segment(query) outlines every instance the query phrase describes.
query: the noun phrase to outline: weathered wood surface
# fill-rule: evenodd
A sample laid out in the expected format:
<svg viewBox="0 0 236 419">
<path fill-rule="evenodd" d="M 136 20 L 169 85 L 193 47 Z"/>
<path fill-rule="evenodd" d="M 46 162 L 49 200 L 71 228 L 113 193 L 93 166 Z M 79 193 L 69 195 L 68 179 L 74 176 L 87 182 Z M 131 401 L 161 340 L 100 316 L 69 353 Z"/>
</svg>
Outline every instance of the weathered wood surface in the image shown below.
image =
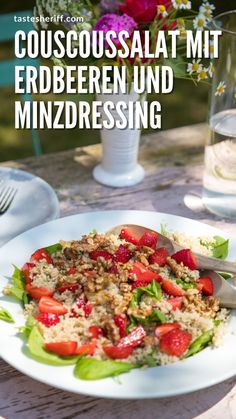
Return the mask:
<svg viewBox="0 0 236 419">
<path fill-rule="evenodd" d="M 203 147 L 207 132 L 206 126 L 202 124 L 144 136 L 141 143 L 140 160 L 146 171 L 146 179 L 138 186 L 125 189 L 114 189 L 99 185 L 92 180 L 91 170 L 101 157 L 101 148 L 97 145 L 44 156 L 38 159 L 31 158 L 15 162 L 7 162 L 2 165 L 20 168 L 42 177 L 54 187 L 59 197 L 62 216 L 82 212 L 109 209 L 128 209 L 155 210 L 185 216 L 215 225 L 231 233 L 236 232 L 236 226 L 231 220 L 223 220 L 209 213 L 202 207 L 200 199 L 202 179 Z M 125 401 L 107 400 L 76 395 L 58 390 L 35 381 L 23 375 L 0 360 L 0 416 L 9 419 L 24 419 L 57 418 L 62 419 L 77 418 L 96 419 L 101 417 L 105 419 L 147 419 L 151 418 L 174 419 L 189 419 L 193 418 L 210 419 L 234 419 L 236 415 L 236 393 L 235 378 L 205 390 L 176 398 L 146 401 Z"/>
</svg>

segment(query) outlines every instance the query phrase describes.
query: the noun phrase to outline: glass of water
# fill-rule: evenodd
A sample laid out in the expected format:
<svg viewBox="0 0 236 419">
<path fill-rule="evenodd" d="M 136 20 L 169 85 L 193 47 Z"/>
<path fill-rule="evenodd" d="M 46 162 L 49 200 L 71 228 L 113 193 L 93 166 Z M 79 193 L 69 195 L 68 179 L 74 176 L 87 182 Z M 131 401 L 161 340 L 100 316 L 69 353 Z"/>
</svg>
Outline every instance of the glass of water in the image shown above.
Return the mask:
<svg viewBox="0 0 236 419">
<path fill-rule="evenodd" d="M 203 182 L 203 201 L 205 205 L 211 212 L 224 217 L 236 218 L 236 10 L 216 16 L 213 22 L 213 29 L 222 30 L 222 35 L 219 42 L 219 58 L 214 62 L 215 68 L 211 93 L 208 121 L 209 127 L 209 135 L 205 151 L 205 166 Z"/>
</svg>

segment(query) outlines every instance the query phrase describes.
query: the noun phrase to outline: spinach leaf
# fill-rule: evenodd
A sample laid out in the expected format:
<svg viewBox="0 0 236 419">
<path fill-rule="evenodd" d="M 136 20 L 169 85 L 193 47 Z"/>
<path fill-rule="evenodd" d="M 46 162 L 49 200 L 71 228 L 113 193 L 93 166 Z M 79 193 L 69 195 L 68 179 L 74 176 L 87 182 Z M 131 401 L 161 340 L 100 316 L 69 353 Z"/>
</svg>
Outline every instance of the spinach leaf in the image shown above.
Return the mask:
<svg viewBox="0 0 236 419">
<path fill-rule="evenodd" d="M 45 350 L 43 346 L 44 345 L 44 341 L 42 336 L 37 327 L 38 326 L 34 326 L 31 331 L 29 335 L 29 338 L 27 346 L 30 353 L 33 358 L 37 360 L 46 364 L 58 366 L 69 365 L 75 364 L 78 359 L 78 356 L 68 357 L 63 358 L 53 353 L 51 353 Z"/>
<path fill-rule="evenodd" d="M 142 287 L 136 288 L 133 292 L 133 296 L 131 300 L 130 305 L 131 307 L 135 306 L 139 304 L 143 295 L 146 294 L 156 300 L 160 300 L 162 297 L 162 292 L 160 284 L 156 281 L 154 280 L 146 287 Z"/>
<path fill-rule="evenodd" d="M 218 272 L 220 276 L 221 276 L 226 280 L 230 278 L 232 278 L 233 275 L 225 272 Z"/>
<path fill-rule="evenodd" d="M 191 356 L 201 351 L 211 343 L 214 334 L 214 330 L 212 329 L 210 330 L 205 332 L 196 339 L 190 346 L 188 350 L 188 351 L 184 357 L 186 358 Z"/>
<path fill-rule="evenodd" d="M 24 290 L 25 280 L 23 272 L 17 267 L 14 264 L 14 271 L 12 276 L 12 280 L 15 288 L 18 288 Z"/>
<path fill-rule="evenodd" d="M 52 255 L 62 250 L 62 245 L 60 243 L 56 243 L 56 244 L 49 246 L 48 246 L 44 248 L 47 252 L 48 253 L 50 254 L 48 255 Z"/>
<path fill-rule="evenodd" d="M 157 365 L 157 361 L 153 356 L 151 353 L 149 354 L 148 354 L 142 363 L 141 366 L 146 365 L 149 367 L 156 367 Z"/>
<path fill-rule="evenodd" d="M 131 364 L 124 362 L 117 361 L 111 360 L 99 360 L 92 358 L 80 358 L 77 363 L 74 371 L 75 377 L 80 379 L 87 380 L 95 380 L 110 377 L 116 376 L 120 374 L 128 372 L 135 368 L 140 367 L 136 364 Z"/>
<path fill-rule="evenodd" d="M 2 307 L 0 307 L 0 320 L 2 320 L 10 323 L 14 323 L 14 320 L 11 315 L 7 310 Z"/>
<path fill-rule="evenodd" d="M 214 242 L 212 251 L 213 255 L 213 257 L 224 260 L 225 259 L 227 258 L 228 254 L 229 240 L 225 240 L 225 239 L 219 236 L 214 236 L 214 238 L 215 242 Z"/>
</svg>

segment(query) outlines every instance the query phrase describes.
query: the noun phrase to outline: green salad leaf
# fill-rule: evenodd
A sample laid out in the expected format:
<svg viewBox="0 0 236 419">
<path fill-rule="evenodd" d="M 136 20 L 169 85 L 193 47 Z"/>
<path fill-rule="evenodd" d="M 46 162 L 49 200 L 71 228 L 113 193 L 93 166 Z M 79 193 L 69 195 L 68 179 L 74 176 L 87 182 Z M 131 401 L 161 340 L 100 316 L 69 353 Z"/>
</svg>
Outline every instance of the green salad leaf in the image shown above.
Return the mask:
<svg viewBox="0 0 236 419">
<path fill-rule="evenodd" d="M 166 237 L 168 237 L 168 232 L 166 228 L 163 224 L 160 224 L 161 232 L 162 235 Z"/>
<path fill-rule="evenodd" d="M 148 354 L 142 363 L 141 366 L 143 365 L 147 365 L 149 367 L 156 367 L 157 365 L 157 360 L 154 358 L 152 353 Z"/>
<path fill-rule="evenodd" d="M 24 290 L 25 280 L 23 272 L 19 268 L 14 265 L 14 271 L 12 276 L 12 280 L 15 288 L 21 289 Z"/>
<path fill-rule="evenodd" d="M 225 240 L 225 239 L 219 236 L 214 236 L 214 242 L 212 252 L 214 257 L 218 259 L 222 259 L 223 260 L 227 258 L 228 254 L 229 240 Z"/>
<path fill-rule="evenodd" d="M 59 356 L 53 353 L 51 353 L 45 350 L 43 346 L 44 345 L 44 341 L 42 336 L 37 327 L 38 326 L 34 326 L 30 332 L 27 346 L 30 353 L 33 358 L 37 360 L 46 364 L 58 366 L 72 365 L 75 364 L 78 359 L 78 356 L 65 357 L 65 358 Z"/>
<path fill-rule="evenodd" d="M 8 288 L 7 289 L 7 294 L 8 296 L 12 296 L 16 298 L 22 302 L 23 302 L 23 298 L 25 293 L 25 291 L 19 288 L 14 287 L 10 287 Z"/>
<path fill-rule="evenodd" d="M 176 279 L 176 283 L 181 286 L 184 290 L 192 289 L 196 288 L 196 283 L 192 282 L 186 282 L 180 279 Z"/>
<path fill-rule="evenodd" d="M 163 323 L 167 322 L 167 319 L 165 315 L 162 311 L 155 309 L 154 309 L 150 315 L 146 317 L 147 323 L 159 322 Z"/>
<path fill-rule="evenodd" d="M 127 373 L 133 369 L 140 367 L 136 364 L 131 364 L 124 362 L 117 361 L 111 360 L 99 360 L 92 358 L 80 358 L 77 363 L 74 371 L 75 377 L 80 379 L 87 380 L 96 380 L 104 378 L 116 376 L 123 373 Z"/>
<path fill-rule="evenodd" d="M 218 274 L 224 278 L 226 280 L 230 278 L 232 278 L 233 275 L 225 272 L 218 272 Z"/>
<path fill-rule="evenodd" d="M 56 244 L 48 246 L 44 248 L 47 252 L 48 253 L 50 254 L 48 255 L 52 255 L 62 250 L 62 245 L 60 243 L 56 243 Z"/>
<path fill-rule="evenodd" d="M 214 330 L 212 329 L 210 330 L 205 332 L 196 339 L 190 346 L 185 356 L 185 358 L 192 356 L 201 351 L 211 343 L 214 334 Z"/>
<path fill-rule="evenodd" d="M 14 323 L 14 320 L 10 313 L 5 308 L 1 307 L 0 308 L 0 320 L 2 320 L 10 323 Z"/>
<path fill-rule="evenodd" d="M 162 297 L 162 292 L 160 284 L 156 281 L 154 280 L 146 287 L 142 287 L 136 288 L 133 292 L 133 296 L 130 303 L 130 306 L 133 306 L 139 304 L 143 295 L 146 294 L 156 300 L 160 300 Z"/>
</svg>

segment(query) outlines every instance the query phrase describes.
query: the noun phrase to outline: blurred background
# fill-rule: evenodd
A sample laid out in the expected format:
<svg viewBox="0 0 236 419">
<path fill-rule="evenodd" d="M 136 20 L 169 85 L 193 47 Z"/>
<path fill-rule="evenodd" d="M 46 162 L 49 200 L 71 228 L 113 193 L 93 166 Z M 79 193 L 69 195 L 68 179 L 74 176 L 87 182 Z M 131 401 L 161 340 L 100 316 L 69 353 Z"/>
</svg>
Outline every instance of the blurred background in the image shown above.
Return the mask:
<svg viewBox="0 0 236 419">
<path fill-rule="evenodd" d="M 176 80 L 174 92 L 157 98 L 161 102 L 163 119 L 162 125 L 163 129 L 167 129 L 206 121 L 207 111 L 207 100 L 209 87 L 203 83 L 196 88 L 192 82 L 183 80 Z M 14 104 L 15 100 L 19 100 L 14 93 L 14 87 L 0 87 L 0 161 L 16 159 L 33 155 L 30 130 L 15 130 L 14 125 Z M 84 130 L 72 129 L 74 130 L 39 130 L 39 134 L 44 154 L 99 142 L 99 131 L 95 130 L 88 131 Z M 9 13 L 22 10 L 28 10 L 33 9 L 36 0 L 28 0 L 22 1 L 16 0 L 0 1 L 0 14 Z M 234 9 L 236 5 L 235 0 L 210 0 L 216 7 L 215 14 Z M 0 62 L 13 57 L 13 42 L 0 43 Z M 55 100 L 55 95 L 41 95 L 41 100 Z M 57 95 L 57 100 L 65 100 L 69 97 L 65 95 Z M 193 6 L 197 9 L 202 2 L 200 1 L 193 1 Z M 82 98 L 82 100 L 92 101 L 94 97 L 90 97 Z M 152 95 L 149 100 L 154 100 L 156 96 Z M 44 61 L 44 65 L 50 64 Z M 73 100 L 70 95 L 69 100 Z"/>
</svg>

